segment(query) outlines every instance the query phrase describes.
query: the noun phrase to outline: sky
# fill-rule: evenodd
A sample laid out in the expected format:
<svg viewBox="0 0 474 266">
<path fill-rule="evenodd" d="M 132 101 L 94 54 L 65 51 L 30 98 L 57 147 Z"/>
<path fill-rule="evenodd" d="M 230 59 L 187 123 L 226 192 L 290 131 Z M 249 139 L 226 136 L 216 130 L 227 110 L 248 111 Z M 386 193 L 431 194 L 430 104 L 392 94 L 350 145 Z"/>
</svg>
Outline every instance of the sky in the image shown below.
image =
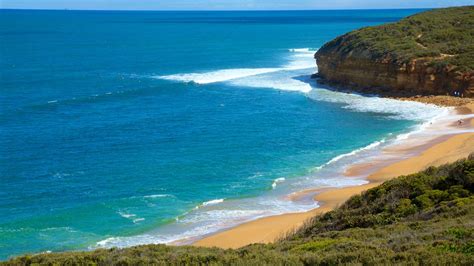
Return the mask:
<svg viewBox="0 0 474 266">
<path fill-rule="evenodd" d="M 107 10 L 303 10 L 326 9 L 369 9 L 392 8 L 430 8 L 465 5 L 474 5 L 474 0 L 367 0 L 265 0 L 0 0 L 0 8 L 7 8 L 32 9 L 64 9 Z"/>
</svg>

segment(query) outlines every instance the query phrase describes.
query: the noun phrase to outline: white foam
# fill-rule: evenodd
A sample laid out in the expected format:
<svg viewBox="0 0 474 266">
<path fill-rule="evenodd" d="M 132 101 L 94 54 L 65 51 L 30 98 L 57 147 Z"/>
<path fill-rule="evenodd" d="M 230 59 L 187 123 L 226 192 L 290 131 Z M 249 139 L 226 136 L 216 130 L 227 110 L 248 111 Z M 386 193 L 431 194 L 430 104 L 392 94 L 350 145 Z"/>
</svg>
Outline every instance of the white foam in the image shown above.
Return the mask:
<svg viewBox="0 0 474 266">
<path fill-rule="evenodd" d="M 136 224 L 145 220 L 145 218 L 139 217 L 136 214 L 124 212 L 125 211 L 118 211 L 117 213 L 122 217 L 132 221 L 135 225 Z"/>
<path fill-rule="evenodd" d="M 258 178 L 263 176 L 263 173 L 258 172 L 254 174 L 253 175 L 248 177 L 248 179 L 253 179 Z"/>
<path fill-rule="evenodd" d="M 312 89 L 311 85 L 305 82 L 296 79 L 294 78 L 300 75 L 292 72 L 285 71 L 281 71 L 267 75 L 262 75 L 234 80 L 228 83 L 235 86 L 249 87 L 254 88 L 267 88 L 279 90 L 306 93 L 310 92 Z"/>
<path fill-rule="evenodd" d="M 294 70 L 311 69 L 316 69 L 316 63 L 314 57 L 314 53 L 318 50 L 312 50 L 309 48 L 300 48 L 298 49 L 289 49 L 289 51 L 293 53 L 290 57 L 290 58 L 289 62 L 285 65 L 284 69 L 287 70 Z"/>
<path fill-rule="evenodd" d="M 354 150 L 348 153 L 342 154 L 335 157 L 330 160 L 326 163 L 320 166 L 314 168 L 314 170 L 320 170 L 325 167 L 335 163 L 344 158 L 348 157 L 353 156 L 361 152 L 370 150 L 375 148 L 379 146 L 384 143 L 387 140 L 383 139 L 382 140 L 376 141 L 364 147 L 357 149 Z"/>
<path fill-rule="evenodd" d="M 120 239 L 119 237 L 111 237 L 106 239 L 96 242 L 98 243 L 95 244 L 99 247 L 104 247 L 108 246 L 108 245 L 113 243 Z"/>
<path fill-rule="evenodd" d="M 456 127 L 451 126 L 458 120 L 470 119 L 474 117 L 472 114 L 466 115 L 460 115 L 456 114 L 454 108 L 446 108 L 444 112 L 439 113 L 438 115 L 427 121 L 419 125 L 415 129 L 410 131 L 411 132 L 401 134 L 395 137 L 396 143 L 407 145 L 420 145 L 421 143 L 425 143 L 431 139 L 433 139 L 438 136 L 445 135 L 456 134 L 469 133 L 474 132 L 474 129 L 470 128 Z"/>
<path fill-rule="evenodd" d="M 155 194 L 151 195 L 147 195 L 142 197 L 148 199 L 150 198 L 153 199 L 155 198 L 158 198 L 173 197 L 173 195 L 167 194 Z"/>
<path fill-rule="evenodd" d="M 214 205 L 224 202 L 225 199 L 213 199 L 215 200 L 211 200 L 204 202 L 201 204 L 195 207 L 196 210 L 202 207 L 207 206 Z"/>
<path fill-rule="evenodd" d="M 71 233 L 77 232 L 77 231 L 70 227 L 66 227 L 68 226 L 64 227 L 53 227 L 43 228 L 39 230 L 40 232 L 55 231 L 62 231 L 73 232 Z"/>
<path fill-rule="evenodd" d="M 216 199 L 208 201 L 202 203 L 202 206 L 214 205 L 217 204 L 224 202 L 224 199 Z"/>
<path fill-rule="evenodd" d="M 290 49 L 287 51 L 293 52 L 308 53 L 315 53 L 317 50 L 309 48 L 293 48 L 295 49 Z"/>
<path fill-rule="evenodd" d="M 192 231 L 174 235 L 161 235 L 146 234 L 129 237 L 111 237 L 98 242 L 93 246 L 89 247 L 89 249 L 100 248 L 109 248 L 113 247 L 124 248 L 132 246 L 154 244 L 168 244 L 179 240 L 186 239 L 193 237 L 197 235 L 204 235 L 208 233 L 211 229 L 209 228 L 212 226 L 201 226 L 196 228 Z"/>
<path fill-rule="evenodd" d="M 327 164 L 330 164 L 338 161 L 343 158 L 350 156 L 355 155 L 363 151 L 369 150 L 379 146 L 386 141 L 383 139 L 379 141 L 376 141 L 366 146 L 355 150 L 348 153 L 337 156 L 330 160 Z"/>
<path fill-rule="evenodd" d="M 285 178 L 281 177 L 276 179 L 275 179 L 272 184 L 272 188 L 275 189 L 278 183 L 281 183 L 285 181 Z"/>
<path fill-rule="evenodd" d="M 175 221 L 174 225 L 170 225 L 159 228 L 155 231 L 140 235 L 128 237 L 111 237 L 98 242 L 91 248 L 104 247 L 102 248 L 117 247 L 121 248 L 138 245 L 151 244 L 160 244 L 158 243 L 168 244 L 179 240 L 182 241 L 188 240 L 234 226 L 240 223 L 257 219 L 262 217 L 291 212 L 302 212 L 319 207 L 317 201 L 310 204 L 300 205 L 295 205 L 292 201 L 275 198 L 267 198 L 261 199 L 256 202 L 255 199 L 244 199 L 238 205 L 231 203 L 223 208 L 215 209 L 217 208 L 195 210 L 189 213 L 182 218 Z"/>
<path fill-rule="evenodd" d="M 304 189 L 303 190 L 309 187 L 322 188 L 339 188 L 357 186 L 364 185 L 369 183 L 369 181 L 362 179 L 343 177 L 337 177 L 333 178 L 315 178 L 311 180 L 308 185 L 307 179 L 305 182 L 301 181 L 301 184 Z M 299 190 L 298 192 L 295 193 L 299 193 Z"/>
<path fill-rule="evenodd" d="M 403 101 L 394 99 L 375 97 L 368 97 L 352 93 L 337 92 L 325 89 L 313 89 L 309 94 L 309 97 L 319 101 L 323 101 L 343 104 L 344 108 L 359 112 L 370 112 L 386 114 L 391 118 L 418 121 L 429 121 L 441 116 L 445 115 L 449 112 L 450 108 L 410 101 Z"/>
<path fill-rule="evenodd" d="M 145 218 L 138 218 L 131 220 L 134 222 L 132 223 L 136 223 L 135 224 L 145 220 Z"/>
<path fill-rule="evenodd" d="M 266 68 L 248 68 L 222 69 L 199 73 L 186 73 L 169 75 L 153 76 L 153 78 L 160 79 L 182 82 L 191 82 L 199 84 L 208 84 L 212 83 L 232 81 L 244 78 L 246 78 L 272 73 L 284 71 L 289 71 L 315 68 L 316 66 L 313 56 L 314 51 L 312 51 L 308 48 L 301 48 L 299 49 L 290 49 L 291 54 L 287 64 L 282 67 Z M 272 88 L 275 86 L 267 86 L 263 85 L 262 87 Z"/>
<path fill-rule="evenodd" d="M 206 223 L 212 223 L 216 225 L 222 223 L 221 225 L 228 223 L 232 220 L 243 220 L 248 219 L 252 217 L 259 216 L 265 213 L 267 210 L 257 209 L 213 209 L 209 210 L 197 212 L 187 216 L 180 220 L 180 223 L 186 224 L 195 223 L 193 224 Z"/>
<path fill-rule="evenodd" d="M 127 219 L 131 218 L 136 217 L 136 214 L 131 213 L 133 214 L 131 214 L 120 211 L 118 212 L 117 213 L 124 218 L 128 218 Z"/>
<path fill-rule="evenodd" d="M 201 73 L 191 73 L 170 75 L 160 76 L 155 76 L 155 78 L 167 80 L 177 81 L 184 82 L 193 82 L 199 84 L 206 84 L 227 81 L 235 79 L 257 75 L 267 73 L 276 72 L 282 69 L 276 68 L 240 68 L 238 69 L 226 69 L 207 72 Z"/>
</svg>

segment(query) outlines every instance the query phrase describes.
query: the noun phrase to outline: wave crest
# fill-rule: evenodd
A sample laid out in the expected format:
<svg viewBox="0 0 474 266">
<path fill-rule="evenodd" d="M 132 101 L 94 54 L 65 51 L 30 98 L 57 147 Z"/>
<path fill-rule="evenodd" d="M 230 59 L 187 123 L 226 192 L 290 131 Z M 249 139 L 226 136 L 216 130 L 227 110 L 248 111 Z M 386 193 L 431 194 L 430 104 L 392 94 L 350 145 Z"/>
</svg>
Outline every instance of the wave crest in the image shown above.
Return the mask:
<svg viewBox="0 0 474 266">
<path fill-rule="evenodd" d="M 269 68 L 245 68 L 225 69 L 215 70 L 207 72 L 197 73 L 183 73 L 177 74 L 152 76 L 152 78 L 180 82 L 203 84 L 207 84 L 230 81 L 243 80 L 242 82 L 234 83 L 230 84 L 243 86 L 256 87 L 256 82 L 250 80 L 255 77 L 257 78 L 266 74 L 273 74 L 277 72 L 289 72 L 306 69 L 316 68 L 316 65 L 313 56 L 314 51 L 311 51 L 310 48 L 298 48 L 296 49 L 288 49 L 292 53 L 288 58 L 287 64 L 281 67 Z M 300 89 L 284 89 L 288 87 L 295 87 L 291 85 L 295 73 L 291 73 L 286 75 L 285 76 L 285 80 L 279 80 L 278 83 L 281 86 L 275 86 L 273 76 L 260 78 L 258 83 L 258 87 L 308 92 L 308 87 L 302 90 Z"/>
<path fill-rule="evenodd" d="M 224 199 L 216 199 L 214 200 L 207 201 L 203 203 L 202 202 L 202 206 L 214 205 L 220 203 L 224 202 Z"/>
<path fill-rule="evenodd" d="M 281 183 L 285 181 L 285 178 L 281 177 L 276 179 L 275 179 L 272 184 L 272 188 L 275 189 L 277 185 L 277 184 Z"/>
<path fill-rule="evenodd" d="M 162 79 L 167 80 L 185 82 L 193 82 L 199 84 L 207 84 L 227 81 L 235 79 L 268 73 L 279 71 L 281 69 L 275 68 L 240 68 L 238 69 L 226 69 L 207 72 L 201 73 L 195 73 L 179 74 L 160 76 L 154 76 L 154 78 Z"/>
</svg>

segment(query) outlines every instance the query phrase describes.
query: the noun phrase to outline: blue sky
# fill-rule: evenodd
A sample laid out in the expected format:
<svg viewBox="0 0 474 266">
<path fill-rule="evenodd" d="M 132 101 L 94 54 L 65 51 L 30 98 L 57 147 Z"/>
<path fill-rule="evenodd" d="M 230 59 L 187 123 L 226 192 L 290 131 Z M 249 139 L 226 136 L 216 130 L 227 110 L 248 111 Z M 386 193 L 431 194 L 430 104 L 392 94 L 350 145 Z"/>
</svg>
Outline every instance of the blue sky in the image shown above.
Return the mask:
<svg viewBox="0 0 474 266">
<path fill-rule="evenodd" d="M 385 8 L 416 8 L 456 6 L 473 4 L 474 0 L 443 0 L 441 1 L 431 0 L 327 0 L 0 0 L 0 6 L 3 8 L 20 8 L 43 9 L 99 9 L 128 10 L 284 10 L 301 9 L 305 10 L 312 9 L 352 9 Z"/>
</svg>

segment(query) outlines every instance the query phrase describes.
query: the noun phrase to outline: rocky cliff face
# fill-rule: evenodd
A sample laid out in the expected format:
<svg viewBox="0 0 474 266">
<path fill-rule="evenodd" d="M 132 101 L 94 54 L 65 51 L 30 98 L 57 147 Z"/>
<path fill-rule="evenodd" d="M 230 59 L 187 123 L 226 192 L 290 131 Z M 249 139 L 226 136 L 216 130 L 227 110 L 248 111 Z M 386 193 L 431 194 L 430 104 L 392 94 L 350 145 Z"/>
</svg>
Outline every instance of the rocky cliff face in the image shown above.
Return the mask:
<svg viewBox="0 0 474 266">
<path fill-rule="evenodd" d="M 375 93 L 390 96 L 437 95 L 453 95 L 458 92 L 466 97 L 474 97 L 474 6 L 430 10 L 403 19 L 398 22 L 372 27 L 363 28 L 343 35 L 325 44 L 315 55 L 319 71 L 318 76 L 324 81 L 368 93 Z"/>
<path fill-rule="evenodd" d="M 358 48 L 351 48 L 351 39 L 349 35 L 344 35 L 325 45 L 314 55 L 317 62 L 320 77 L 323 81 L 348 87 L 362 92 L 371 93 L 376 93 L 389 96 L 437 95 L 444 95 L 448 94 L 453 95 L 456 91 L 462 93 L 466 97 L 474 97 L 474 71 L 456 71 L 454 67 L 449 65 L 444 65 L 438 66 L 432 63 L 434 58 L 421 58 L 409 60 L 408 62 L 400 62 L 390 57 L 380 58 L 371 54 L 370 51 Z"/>
</svg>

